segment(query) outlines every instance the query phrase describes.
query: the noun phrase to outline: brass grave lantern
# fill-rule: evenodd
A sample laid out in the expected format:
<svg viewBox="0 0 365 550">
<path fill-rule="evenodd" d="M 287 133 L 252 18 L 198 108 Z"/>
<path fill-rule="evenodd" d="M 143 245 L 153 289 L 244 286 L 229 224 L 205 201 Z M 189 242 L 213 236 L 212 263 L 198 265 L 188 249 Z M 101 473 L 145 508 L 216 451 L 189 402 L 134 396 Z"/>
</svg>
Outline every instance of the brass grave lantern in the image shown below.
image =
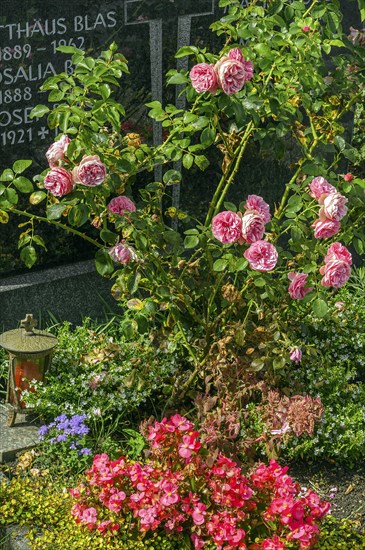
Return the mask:
<svg viewBox="0 0 365 550">
<path fill-rule="evenodd" d="M 45 331 L 35 330 L 37 323 L 32 314 L 27 314 L 24 320 L 21 321 L 20 328 L 8 331 L 0 335 L 0 346 L 9 352 L 9 373 L 7 385 L 6 404 L 8 411 L 7 423 L 10 428 L 14 425 L 16 414 L 24 411 L 25 407 L 25 403 L 21 400 L 21 392 L 29 388 L 29 382 L 33 380 L 44 381 L 47 370 L 51 362 L 52 353 L 58 341 L 56 337 Z"/>
</svg>

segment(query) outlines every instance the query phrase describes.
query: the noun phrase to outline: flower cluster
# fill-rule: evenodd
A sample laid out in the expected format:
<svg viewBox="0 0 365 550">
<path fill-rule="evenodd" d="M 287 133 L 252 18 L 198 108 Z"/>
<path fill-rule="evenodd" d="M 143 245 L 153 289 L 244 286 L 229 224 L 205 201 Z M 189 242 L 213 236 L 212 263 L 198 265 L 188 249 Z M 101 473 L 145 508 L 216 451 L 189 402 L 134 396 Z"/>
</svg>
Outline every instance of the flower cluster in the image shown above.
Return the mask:
<svg viewBox="0 0 365 550">
<path fill-rule="evenodd" d="M 216 64 L 200 63 L 194 66 L 190 72 L 190 79 L 195 90 L 200 93 L 208 92 L 214 95 L 219 88 L 226 94 L 229 95 L 239 92 L 243 87 L 245 83 L 253 77 L 253 65 L 251 61 L 245 60 L 244 56 L 239 48 L 234 48 L 229 51 L 227 55 L 218 60 Z"/>
<path fill-rule="evenodd" d="M 212 221 L 212 232 L 215 238 L 224 244 L 229 244 L 237 242 L 241 244 L 247 243 L 251 245 L 245 252 L 244 256 L 248 261 L 252 269 L 263 272 L 270 271 L 275 268 L 277 262 L 278 256 L 276 249 L 272 244 L 262 240 L 265 232 L 265 224 L 269 222 L 271 218 L 269 206 L 262 197 L 255 195 L 249 195 L 244 206 L 245 210 L 244 215 L 240 212 L 226 211 L 221 212 L 214 217 Z"/>
<path fill-rule="evenodd" d="M 86 456 L 91 454 L 92 450 L 85 446 L 85 437 L 89 432 L 89 428 L 85 425 L 86 415 L 74 415 L 70 418 L 63 414 L 54 419 L 48 426 L 44 425 L 39 428 L 38 433 L 39 439 L 46 442 L 47 445 L 56 446 L 64 443 L 68 448 L 70 450 L 76 451 L 78 455 L 82 455 Z"/>
<path fill-rule="evenodd" d="M 86 473 L 86 481 L 70 491 L 76 502 L 71 512 L 77 523 L 91 530 L 97 530 L 104 534 L 117 535 L 120 524 L 128 520 L 137 532 L 144 533 L 163 529 L 166 535 L 174 533 L 189 534 L 194 549 L 198 550 L 215 543 L 217 550 L 281 548 L 286 549 L 285 541 L 295 541 L 300 549 L 309 549 L 316 540 L 319 529 L 317 521 L 329 511 L 329 503 L 322 501 L 312 491 L 301 497 L 299 487 L 274 460 L 269 466 L 259 465 L 250 476 L 244 476 L 239 466 L 233 461 L 221 454 L 210 456 L 200 440 L 200 435 L 191 422 L 182 416 L 176 415 L 149 426 L 147 438 L 149 442 L 149 459 L 145 463 L 132 461 L 124 457 L 111 461 L 107 454 L 95 455 L 92 467 Z M 254 525 L 260 525 L 260 531 L 255 530 Z"/>
<path fill-rule="evenodd" d="M 321 206 L 319 213 L 319 218 L 314 222 L 312 226 L 314 229 L 314 237 L 318 239 L 329 238 L 337 234 L 340 229 L 340 221 L 347 213 L 347 198 L 340 194 L 335 187 L 330 184 L 324 178 L 319 176 L 314 178 L 310 185 L 310 194 Z"/>
<path fill-rule="evenodd" d="M 67 135 L 62 135 L 60 139 L 52 144 L 46 152 L 46 156 L 51 169 L 44 178 L 44 188 L 57 197 L 61 197 L 72 192 L 76 184 L 80 184 L 89 187 L 99 186 L 105 179 L 107 174 L 105 166 L 97 155 L 89 156 L 84 155 L 79 165 L 74 167 L 71 171 L 58 164 L 64 160 L 70 140 Z"/>
</svg>

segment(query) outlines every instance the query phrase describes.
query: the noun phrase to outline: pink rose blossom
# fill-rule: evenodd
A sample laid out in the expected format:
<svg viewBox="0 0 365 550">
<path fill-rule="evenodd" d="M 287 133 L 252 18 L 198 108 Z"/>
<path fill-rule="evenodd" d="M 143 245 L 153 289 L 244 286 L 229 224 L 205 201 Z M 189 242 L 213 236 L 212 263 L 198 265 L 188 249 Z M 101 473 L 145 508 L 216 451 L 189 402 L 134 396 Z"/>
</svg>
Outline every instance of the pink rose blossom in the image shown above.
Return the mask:
<svg viewBox="0 0 365 550">
<path fill-rule="evenodd" d="M 244 256 L 248 261 L 250 265 L 251 269 L 262 272 L 272 271 L 275 267 L 278 259 L 278 254 L 275 246 L 266 241 L 260 240 L 254 243 L 245 251 Z"/>
<path fill-rule="evenodd" d="M 136 212 L 136 206 L 132 200 L 125 196 L 121 195 L 114 198 L 110 201 L 107 207 L 110 212 L 124 216 L 126 212 Z"/>
<path fill-rule="evenodd" d="M 92 156 L 84 156 L 78 167 L 74 167 L 73 174 L 75 182 L 90 187 L 94 187 L 99 185 L 105 180 L 106 176 L 106 168 L 97 155 Z"/>
<path fill-rule="evenodd" d="M 302 360 L 302 352 L 300 348 L 295 348 L 291 351 L 290 358 L 293 362 L 298 363 Z"/>
<path fill-rule="evenodd" d="M 311 226 L 314 230 L 314 236 L 316 239 L 329 238 L 335 235 L 339 232 L 340 228 L 340 222 L 335 220 L 331 220 L 327 219 L 323 221 L 321 219 L 317 219 Z"/>
<path fill-rule="evenodd" d="M 346 204 L 348 201 L 348 199 L 339 193 L 329 193 L 323 200 L 323 211 L 326 217 L 331 220 L 336 221 L 340 221 L 347 213 L 347 209 Z"/>
<path fill-rule="evenodd" d="M 243 64 L 245 72 L 245 78 L 247 82 L 253 78 L 254 68 L 253 64 L 251 61 L 247 60 L 243 62 Z"/>
<path fill-rule="evenodd" d="M 61 197 L 70 193 L 73 189 L 73 181 L 72 174 L 68 171 L 62 167 L 53 167 L 46 176 L 44 180 L 44 188 L 48 190 L 51 194 L 57 197 Z"/>
<path fill-rule="evenodd" d="M 191 69 L 190 73 L 190 77 L 192 85 L 197 92 L 202 93 L 207 91 L 215 95 L 218 85 L 217 76 L 213 64 L 201 63 L 196 65 Z"/>
<path fill-rule="evenodd" d="M 342 287 L 346 283 L 349 278 L 351 274 L 351 269 L 350 265 L 346 262 L 341 260 L 335 260 L 327 263 L 320 268 L 320 272 L 323 277 L 321 281 L 322 286 L 327 287 L 332 287 L 338 289 Z"/>
<path fill-rule="evenodd" d="M 260 213 L 247 211 L 242 218 L 242 236 L 246 242 L 251 243 L 261 240 L 264 234 L 265 230 L 265 225 L 264 220 Z"/>
<path fill-rule="evenodd" d="M 344 173 L 343 179 L 347 182 L 351 182 L 354 178 L 354 176 L 350 173 L 346 173 L 345 175 Z"/>
<path fill-rule="evenodd" d="M 232 48 L 228 53 L 228 57 L 229 59 L 233 59 L 244 63 L 245 59 L 240 48 Z"/>
<path fill-rule="evenodd" d="M 337 192 L 336 188 L 330 184 L 327 180 L 320 176 L 313 179 L 309 186 L 310 188 L 310 196 L 314 198 L 318 201 L 322 194 L 336 193 Z"/>
<path fill-rule="evenodd" d="M 212 232 L 215 238 L 224 244 L 233 243 L 238 241 L 241 237 L 241 230 L 242 222 L 241 217 L 237 214 L 231 211 L 223 211 L 218 214 L 213 218 L 212 223 Z"/>
<path fill-rule="evenodd" d="M 127 246 L 120 242 L 115 245 L 108 251 L 113 260 L 124 265 L 127 265 L 131 261 L 136 259 L 136 254 L 132 247 Z"/>
<path fill-rule="evenodd" d="M 334 242 L 329 248 L 323 262 L 328 263 L 337 260 L 343 261 L 351 265 L 352 263 L 352 256 L 348 249 L 343 245 L 339 242 Z"/>
<path fill-rule="evenodd" d="M 305 288 L 306 281 L 309 274 L 293 272 L 288 273 L 288 277 L 291 282 L 288 288 L 289 293 L 292 299 L 303 299 L 306 294 L 313 290 L 313 287 Z"/>
<path fill-rule="evenodd" d="M 46 157 L 48 161 L 50 167 L 53 167 L 57 165 L 58 161 L 64 159 L 68 146 L 71 140 L 66 134 L 63 134 L 59 140 L 50 145 L 46 153 Z"/>
<path fill-rule="evenodd" d="M 244 206 L 245 210 L 251 210 L 260 213 L 263 218 L 265 224 L 271 220 L 270 209 L 269 204 L 265 202 L 261 196 L 253 195 L 249 195 Z"/>
<path fill-rule="evenodd" d="M 245 82 L 247 80 L 245 67 L 243 63 L 234 59 L 230 59 L 228 56 L 223 57 L 216 63 L 215 68 L 219 85 L 225 94 L 230 95 L 238 92 L 242 89 Z"/>
</svg>

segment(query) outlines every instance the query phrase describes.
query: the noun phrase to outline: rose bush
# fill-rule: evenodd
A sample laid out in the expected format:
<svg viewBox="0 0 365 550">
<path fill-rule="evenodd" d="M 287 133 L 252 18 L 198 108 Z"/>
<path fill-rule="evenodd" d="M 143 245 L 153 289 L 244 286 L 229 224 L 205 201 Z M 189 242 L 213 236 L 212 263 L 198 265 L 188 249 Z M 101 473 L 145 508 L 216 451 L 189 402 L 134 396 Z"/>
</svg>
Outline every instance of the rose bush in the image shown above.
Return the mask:
<svg viewBox="0 0 365 550">
<path fill-rule="evenodd" d="M 50 127 L 61 132 L 64 145 L 53 146 L 55 167 L 34 179 L 38 189 L 22 174 L 30 163 L 18 162 L 0 175 L 0 206 L 4 222 L 12 214 L 29 219 L 20 239 L 21 256 L 29 267 L 36 261 L 36 222 L 52 223 L 96 245 L 96 270 L 113 281 L 112 293 L 124 308 L 122 328 L 129 339 L 152 330 L 186 354 L 185 368 L 176 374 L 166 406 L 195 397 L 198 391 L 206 391 L 221 399 L 220 386 L 210 383 L 212 374 L 228 384 L 239 412 L 248 383 L 276 384 L 284 368 L 292 365 L 292 349 L 301 349 L 303 357 L 311 353 L 311 346 L 304 347 L 293 329 L 293 302 L 309 303 L 314 316 L 322 318 L 328 314 L 328 288 L 337 290 L 347 281 L 351 271 L 348 247 L 363 255 L 364 179 L 344 177 L 342 166 L 356 155 L 345 131 L 345 118 L 364 96 L 363 47 L 350 41 L 342 31 L 338 3 L 313 0 L 309 3 L 277 1 L 261 7 L 252 2 L 244 9 L 238 0 L 220 0 L 228 13 L 211 27 L 223 40 L 222 51 L 213 53 L 196 46 L 183 46 L 176 57 L 193 56 L 191 71 L 168 71 L 168 84 L 181 86 L 188 105 L 186 110 L 154 101 L 148 103 L 149 116 L 163 127 L 165 139 L 159 146 L 151 147 L 122 129 L 123 106 L 112 97 L 122 75 L 129 69 L 114 43 L 97 60 L 74 48 L 62 46 L 59 50 L 72 55 L 74 73 L 51 76 L 43 85 L 54 108 L 39 104 L 31 116 L 47 115 Z M 232 188 L 244 180 L 240 167 L 251 146 L 265 155 L 283 156 L 289 143 L 292 147 L 291 174 L 277 203 L 269 205 L 265 193 L 246 196 L 242 190 L 237 204 L 230 202 Z M 212 182 L 213 191 L 205 218 L 197 220 L 176 205 L 168 206 L 173 187 L 181 183 L 191 168 L 191 181 L 198 180 L 197 171 L 207 169 L 212 154 L 222 169 Z M 30 193 L 30 204 L 45 203 L 45 216 L 17 208 L 18 192 Z M 163 166 L 163 178 L 154 178 L 151 173 L 156 166 Z M 60 179 L 49 176 L 56 169 L 72 175 Z M 335 257 L 334 241 L 342 247 L 340 257 Z"/>
</svg>

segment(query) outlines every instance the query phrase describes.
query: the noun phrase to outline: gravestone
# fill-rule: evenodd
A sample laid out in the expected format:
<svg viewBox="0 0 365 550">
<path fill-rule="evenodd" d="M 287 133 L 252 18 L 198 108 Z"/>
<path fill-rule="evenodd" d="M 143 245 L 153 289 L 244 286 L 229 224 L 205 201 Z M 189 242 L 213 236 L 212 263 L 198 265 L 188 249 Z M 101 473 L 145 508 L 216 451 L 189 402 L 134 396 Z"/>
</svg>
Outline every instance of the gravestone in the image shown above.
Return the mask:
<svg viewBox="0 0 365 550">
<path fill-rule="evenodd" d="M 153 99 L 163 100 L 163 75 L 167 69 L 177 65 L 173 55 L 179 47 L 198 40 L 204 42 L 203 33 L 210 39 L 209 25 L 216 17 L 218 0 L 105 0 L 101 3 L 88 0 L 56 2 L 45 0 L 2 0 L 0 10 L 0 161 L 8 166 L 16 158 L 33 158 L 42 170 L 46 167 L 44 153 L 55 137 L 54 131 L 47 128 L 44 118 L 37 120 L 30 119 L 30 112 L 35 105 L 46 102 L 46 93 L 39 92 L 39 87 L 46 78 L 62 71 L 69 72 L 73 69 L 69 57 L 57 51 L 57 46 L 72 45 L 96 55 L 113 41 L 117 42 L 120 50 L 129 60 L 131 76 L 122 79 L 123 94 L 122 101 L 130 102 L 135 109 L 137 100 L 142 104 Z M 161 125 L 153 124 L 153 143 L 158 144 L 162 137 Z M 178 68 L 185 68 L 187 61 L 178 61 Z"/>
</svg>

